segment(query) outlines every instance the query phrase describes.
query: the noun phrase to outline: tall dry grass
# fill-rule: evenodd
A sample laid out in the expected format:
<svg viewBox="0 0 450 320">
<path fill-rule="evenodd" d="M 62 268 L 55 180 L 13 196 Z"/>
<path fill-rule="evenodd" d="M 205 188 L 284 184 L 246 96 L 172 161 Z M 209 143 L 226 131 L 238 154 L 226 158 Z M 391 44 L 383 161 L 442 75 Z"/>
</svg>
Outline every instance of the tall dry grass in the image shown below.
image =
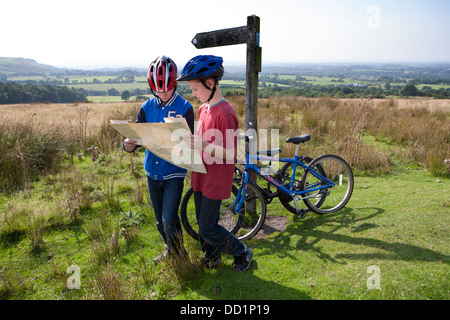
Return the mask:
<svg viewBox="0 0 450 320">
<path fill-rule="evenodd" d="M 301 145 L 300 153 L 313 157 L 326 153 L 333 153 L 341 155 L 351 164 L 357 173 L 370 174 L 386 173 L 391 170 L 394 158 L 402 158 L 409 162 L 419 163 L 438 176 L 449 174 L 449 169 L 444 160 L 450 158 L 449 142 L 450 130 L 449 117 L 450 105 L 448 100 L 373 100 L 289 97 L 273 97 L 266 99 L 260 99 L 258 105 L 258 129 L 278 129 L 280 139 L 277 143 L 283 150 L 283 156 L 288 157 L 294 153 L 294 145 L 284 143 L 287 138 L 307 133 L 311 135 L 311 141 Z M 0 106 L 0 191 L 7 192 L 27 188 L 33 180 L 37 179 L 40 175 L 57 171 L 65 157 L 72 159 L 80 152 L 85 153 L 93 146 L 101 153 L 108 153 L 115 150 L 119 147 L 123 137 L 108 125 L 110 119 L 128 119 L 134 122 L 141 103 L 121 103 L 101 104 L 41 104 Z M 241 96 L 227 97 L 234 107 L 239 119 L 241 128 L 245 128 L 245 97 Z M 194 107 L 198 108 L 198 102 L 193 101 Z"/>
<path fill-rule="evenodd" d="M 402 146 L 405 151 L 405 155 L 409 160 L 423 165 L 433 174 L 439 176 L 444 175 L 448 175 L 450 172 L 448 167 L 444 161 L 450 158 L 450 122 L 448 121 L 449 111 L 444 109 L 431 109 L 425 105 L 417 105 L 413 107 L 403 108 L 393 106 L 389 103 L 377 105 L 371 117 L 367 130 L 379 140 L 391 145 L 393 144 Z"/>
<path fill-rule="evenodd" d="M 104 105 L 100 104 L 88 105 L 69 104 L 29 105 L 16 105 L 0 106 L 0 191 L 9 193 L 16 190 L 27 189 L 31 182 L 46 174 L 58 172 L 61 164 L 65 157 L 72 159 L 78 153 L 87 153 L 89 148 L 94 146 L 104 153 L 109 153 L 120 145 L 122 138 L 117 132 L 108 125 L 110 119 L 129 119 L 133 122 L 136 117 L 140 104 L 132 103 L 123 105 Z"/>
<path fill-rule="evenodd" d="M 311 140 L 300 147 L 300 153 L 313 157 L 326 153 L 334 153 L 340 155 L 350 163 L 358 174 L 377 174 L 390 172 L 395 158 L 401 158 L 405 161 L 417 163 L 425 167 L 436 176 L 449 175 L 449 168 L 444 161 L 450 157 L 450 124 L 448 120 L 450 113 L 450 102 L 446 100 L 391 100 L 347 99 L 284 97 L 274 97 L 267 99 L 260 99 L 258 105 L 258 129 L 279 129 L 280 144 L 284 157 L 292 156 L 294 152 L 294 145 L 284 143 L 287 138 L 303 134 L 311 134 Z M 245 97 L 228 97 L 233 105 L 239 118 L 241 128 L 245 128 Z"/>
</svg>

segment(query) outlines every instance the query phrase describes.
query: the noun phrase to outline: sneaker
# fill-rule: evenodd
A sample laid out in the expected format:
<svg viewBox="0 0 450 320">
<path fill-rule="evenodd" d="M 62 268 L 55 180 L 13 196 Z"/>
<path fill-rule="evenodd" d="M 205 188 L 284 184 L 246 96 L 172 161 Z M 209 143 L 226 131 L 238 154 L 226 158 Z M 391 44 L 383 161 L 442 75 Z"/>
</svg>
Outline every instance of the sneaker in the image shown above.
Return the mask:
<svg viewBox="0 0 450 320">
<path fill-rule="evenodd" d="M 248 251 L 246 254 L 240 256 L 236 256 L 235 258 L 234 265 L 234 271 L 241 272 L 248 270 L 251 264 L 252 259 L 253 255 L 251 250 L 249 248 Z"/>
</svg>

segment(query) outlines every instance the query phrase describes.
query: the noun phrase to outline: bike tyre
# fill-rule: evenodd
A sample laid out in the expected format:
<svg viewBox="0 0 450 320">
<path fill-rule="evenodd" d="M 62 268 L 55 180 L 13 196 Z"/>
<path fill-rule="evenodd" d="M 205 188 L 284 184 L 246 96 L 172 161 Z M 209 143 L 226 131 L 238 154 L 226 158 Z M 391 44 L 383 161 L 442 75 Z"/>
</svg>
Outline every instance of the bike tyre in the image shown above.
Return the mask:
<svg viewBox="0 0 450 320">
<path fill-rule="evenodd" d="M 247 185 L 247 190 L 244 201 L 244 208 L 241 208 L 238 221 L 239 224 L 236 235 L 237 238 L 242 241 L 247 240 L 255 236 L 260 230 L 264 224 L 266 218 L 267 208 L 266 201 L 264 196 L 260 188 L 250 179 Z M 259 203 L 256 215 L 257 216 L 256 223 L 250 223 L 250 225 L 246 225 L 248 220 L 256 220 L 250 217 L 251 213 L 247 212 L 248 205 L 247 204 L 252 193 L 254 194 L 252 198 L 256 199 Z"/>
<path fill-rule="evenodd" d="M 292 196 L 283 193 L 279 190 L 279 198 L 282 205 L 289 211 L 294 214 L 297 214 L 296 208 L 293 204 L 293 200 Z M 285 184 L 284 181 L 289 182 L 291 177 L 292 172 L 289 171 L 293 165 L 293 163 L 286 162 L 280 170 L 280 177 L 283 177 L 283 179 L 278 179 L 281 183 Z M 299 158 L 304 164 L 308 165 L 314 159 L 307 156 L 303 156 Z M 297 189 L 294 185 L 294 191 L 301 191 L 303 187 L 302 186 L 302 182 L 301 178 L 303 177 L 303 172 L 299 179 L 297 185 Z M 325 199 L 319 199 L 315 205 L 319 208 Z M 325 173 L 320 166 L 316 169 L 320 174 L 325 175 Z M 299 171 L 302 172 L 303 168 L 301 167 Z M 285 185 L 288 189 L 289 189 L 289 185 Z"/>
<path fill-rule="evenodd" d="M 314 204 L 309 200 L 313 198 L 304 198 L 303 201 L 310 210 L 318 214 L 334 213 L 340 210 L 347 204 L 351 197 L 354 185 L 354 176 L 351 168 L 345 160 L 337 155 L 329 154 L 325 154 L 314 159 L 308 166 L 312 167 L 316 166 L 322 168 L 323 172 L 318 172 L 323 176 L 337 183 L 336 186 L 329 189 L 329 194 L 322 193 L 318 190 L 317 194 L 320 195 L 320 200 Z M 316 179 L 307 168 L 303 174 L 301 182 L 302 190 L 306 190 L 311 179 Z M 328 207 L 333 200 L 336 196 L 337 204 L 332 204 L 331 207 Z M 339 176 L 333 172 L 335 171 L 343 172 L 345 175 L 340 172 Z M 343 171 L 339 171 L 341 166 Z M 329 160 L 329 164 L 325 162 Z M 320 203 L 320 206 L 315 204 Z"/>
<path fill-rule="evenodd" d="M 191 237 L 197 241 L 199 241 L 198 227 L 197 225 L 195 208 L 194 197 L 194 192 L 191 186 L 185 193 L 181 201 L 180 206 L 180 218 L 183 226 L 185 230 Z M 239 219 L 242 218 L 238 215 L 235 221 L 227 224 L 230 225 L 226 228 L 232 235 L 236 234 L 240 224 Z M 233 203 L 239 189 L 236 186 L 238 179 L 234 179 L 233 182 L 230 199 L 225 200 L 227 204 Z M 222 210 L 226 206 L 223 202 L 220 209 Z M 221 211 L 221 217 L 223 216 Z M 219 225 L 221 222 L 219 219 Z"/>
</svg>

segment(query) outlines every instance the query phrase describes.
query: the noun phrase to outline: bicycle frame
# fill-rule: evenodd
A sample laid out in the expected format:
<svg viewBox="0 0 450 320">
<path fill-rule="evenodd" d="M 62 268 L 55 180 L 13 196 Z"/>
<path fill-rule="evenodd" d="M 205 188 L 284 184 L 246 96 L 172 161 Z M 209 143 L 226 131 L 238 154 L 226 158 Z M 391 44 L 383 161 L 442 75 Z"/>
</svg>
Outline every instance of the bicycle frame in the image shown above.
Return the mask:
<svg viewBox="0 0 450 320">
<path fill-rule="evenodd" d="M 249 172 L 253 172 L 264 179 L 271 185 L 275 186 L 280 191 L 289 196 L 296 197 L 315 191 L 329 188 L 336 186 L 333 182 L 326 178 L 310 167 L 299 161 L 298 152 L 298 144 L 296 147 L 294 158 L 281 158 L 258 155 L 252 155 L 247 151 L 248 147 L 246 146 L 246 160 L 242 178 L 244 184 L 240 187 L 232 208 L 234 212 L 240 212 L 245 197 L 241 197 L 246 194 L 247 187 L 249 180 Z M 254 160 L 267 161 L 276 161 L 280 162 L 293 163 L 293 170 L 289 185 L 289 189 L 284 186 L 267 173 L 263 172 L 262 168 L 252 163 L 257 161 Z M 310 186 L 305 190 L 294 191 L 294 184 L 296 171 L 298 164 L 313 175 L 322 182 Z M 246 144 L 249 142 L 246 139 Z"/>
</svg>

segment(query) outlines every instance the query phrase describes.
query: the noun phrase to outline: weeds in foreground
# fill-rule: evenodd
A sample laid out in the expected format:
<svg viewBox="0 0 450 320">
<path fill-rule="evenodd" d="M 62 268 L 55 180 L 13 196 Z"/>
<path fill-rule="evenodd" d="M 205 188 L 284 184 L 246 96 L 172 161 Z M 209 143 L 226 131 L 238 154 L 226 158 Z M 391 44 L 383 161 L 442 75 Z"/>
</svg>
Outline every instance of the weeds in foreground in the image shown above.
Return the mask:
<svg viewBox="0 0 450 320">
<path fill-rule="evenodd" d="M 10 296 L 13 296 L 18 293 L 26 291 L 31 291 L 33 288 L 18 272 L 12 269 L 0 268 L 0 283 L 3 285 L 0 288 L 0 300 L 6 299 Z"/>
<path fill-rule="evenodd" d="M 194 247 L 198 244 L 190 239 L 184 239 L 180 236 L 182 238 L 178 240 L 179 243 L 185 243 L 184 248 L 185 249 L 179 250 L 179 254 L 175 255 L 173 254 L 167 257 L 164 262 L 166 264 L 169 266 L 169 271 L 181 284 L 185 283 L 191 279 L 195 278 L 202 269 L 202 265 L 200 261 L 199 251 Z"/>
<path fill-rule="evenodd" d="M 32 112 L 30 116 L 19 119 L 9 119 L 2 117 L 0 124 L 0 192 L 10 193 L 29 187 L 31 182 L 38 180 L 40 176 L 50 173 L 58 173 L 62 164 L 67 156 L 72 163 L 76 156 L 90 152 L 96 160 L 100 153 L 105 154 L 117 149 L 120 145 L 123 138 L 119 133 L 109 126 L 109 119 L 126 119 L 137 116 L 138 105 L 130 105 L 123 110 L 117 109 L 104 115 L 103 121 L 99 127 L 89 127 L 90 106 L 79 106 L 75 104 L 74 108 L 79 120 L 74 122 L 72 117 L 66 114 L 60 115 L 60 119 L 54 119 L 52 123 L 35 121 L 36 113 Z"/>
<path fill-rule="evenodd" d="M 29 225 L 26 233 L 28 238 L 30 239 L 30 243 L 33 250 L 40 250 L 44 244 L 44 240 L 43 238 L 47 221 L 43 216 L 38 213 L 28 215 L 29 221 Z"/>
<path fill-rule="evenodd" d="M 115 269 L 110 263 L 105 266 L 100 267 L 95 270 L 94 274 L 96 286 L 105 300 L 124 300 L 129 298 L 128 294 L 125 288 L 124 283 L 120 276 Z"/>
</svg>

